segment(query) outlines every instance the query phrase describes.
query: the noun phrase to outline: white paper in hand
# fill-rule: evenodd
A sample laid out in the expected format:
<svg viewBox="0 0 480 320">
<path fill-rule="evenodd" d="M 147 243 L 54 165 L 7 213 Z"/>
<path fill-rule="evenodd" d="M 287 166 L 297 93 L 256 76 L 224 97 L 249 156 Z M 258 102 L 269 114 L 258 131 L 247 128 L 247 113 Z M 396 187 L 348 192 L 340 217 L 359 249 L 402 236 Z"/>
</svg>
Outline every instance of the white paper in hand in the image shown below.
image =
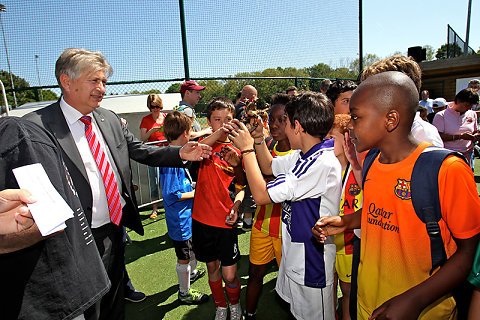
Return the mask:
<svg viewBox="0 0 480 320">
<path fill-rule="evenodd" d="M 46 236 L 55 232 L 66 228 L 65 221 L 73 217 L 73 211 L 56 190 L 47 175 L 43 167 L 39 162 L 35 164 L 29 165 L 13 169 L 13 172 L 20 187 L 29 191 L 34 196 L 37 201 L 32 204 L 27 204 L 30 210 L 33 218 L 43 236 Z"/>
</svg>

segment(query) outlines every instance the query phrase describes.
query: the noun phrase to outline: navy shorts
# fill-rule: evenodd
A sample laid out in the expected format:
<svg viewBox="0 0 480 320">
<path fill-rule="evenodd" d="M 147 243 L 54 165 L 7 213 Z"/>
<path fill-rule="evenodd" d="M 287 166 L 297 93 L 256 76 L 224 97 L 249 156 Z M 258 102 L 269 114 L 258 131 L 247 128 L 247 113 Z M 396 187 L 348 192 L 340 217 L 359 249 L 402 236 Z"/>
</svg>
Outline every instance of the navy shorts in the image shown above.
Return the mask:
<svg viewBox="0 0 480 320">
<path fill-rule="evenodd" d="M 192 248 L 192 238 L 187 239 L 189 240 L 180 241 L 172 240 L 174 245 L 175 252 L 178 260 L 190 260 L 195 259 L 195 255 Z"/>
<path fill-rule="evenodd" d="M 212 261 L 219 260 L 222 266 L 230 266 L 236 264 L 240 258 L 240 254 L 238 246 L 237 228 L 223 228 L 206 225 L 197 221 L 192 218 L 192 230 L 193 250 L 198 261 L 207 263 Z"/>
</svg>

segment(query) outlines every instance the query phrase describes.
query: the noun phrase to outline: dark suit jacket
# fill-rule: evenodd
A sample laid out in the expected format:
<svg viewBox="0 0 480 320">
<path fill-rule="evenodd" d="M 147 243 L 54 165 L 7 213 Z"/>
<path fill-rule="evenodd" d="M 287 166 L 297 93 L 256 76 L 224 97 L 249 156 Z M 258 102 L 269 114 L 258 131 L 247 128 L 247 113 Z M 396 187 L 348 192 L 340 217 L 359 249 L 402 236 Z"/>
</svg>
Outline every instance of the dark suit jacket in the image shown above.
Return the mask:
<svg viewBox="0 0 480 320">
<path fill-rule="evenodd" d="M 184 163 L 179 156 L 179 147 L 162 147 L 146 145 L 136 138 L 127 128 L 122 125 L 118 115 L 111 111 L 102 108 L 98 108 L 93 111 L 93 115 L 113 158 L 122 182 L 122 195 L 127 204 L 123 207 L 123 214 L 121 224 L 134 230 L 143 236 L 143 230 L 133 188 L 130 159 L 152 166 L 177 167 L 183 167 Z M 92 220 L 92 193 L 83 162 L 62 112 L 58 101 L 53 104 L 24 116 L 25 118 L 38 124 L 54 135 L 62 150 L 64 160 L 78 192 L 82 206 L 90 224 Z"/>
</svg>

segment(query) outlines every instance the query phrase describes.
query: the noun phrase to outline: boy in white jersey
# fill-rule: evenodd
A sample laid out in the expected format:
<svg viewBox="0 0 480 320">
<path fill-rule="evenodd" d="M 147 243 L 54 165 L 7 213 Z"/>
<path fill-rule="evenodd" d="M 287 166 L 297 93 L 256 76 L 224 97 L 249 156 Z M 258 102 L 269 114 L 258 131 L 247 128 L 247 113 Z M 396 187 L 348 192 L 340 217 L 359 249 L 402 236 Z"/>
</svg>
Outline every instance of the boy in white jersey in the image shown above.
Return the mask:
<svg viewBox="0 0 480 320">
<path fill-rule="evenodd" d="M 264 137 L 252 138 L 246 127 L 237 121 L 232 127 L 231 138 L 242 153 L 247 177 L 255 202 L 259 205 L 284 202 L 282 217 L 282 258 L 276 288 L 278 294 L 290 304 L 290 310 L 296 319 L 335 319 L 333 297 L 333 278 L 336 249 L 332 237 L 322 247 L 317 245 L 309 232 L 318 217 L 329 216 L 338 214 L 341 189 L 341 165 L 335 156 L 333 140 L 323 140 L 333 124 L 334 114 L 332 103 L 323 95 L 312 92 L 306 92 L 293 98 L 284 108 L 288 116 L 285 131 L 294 152 L 282 157 L 273 158 L 264 143 Z M 263 172 L 268 166 L 276 179 L 266 184 L 259 169 L 259 162 Z M 255 142 L 258 164 L 252 147 Z"/>
</svg>

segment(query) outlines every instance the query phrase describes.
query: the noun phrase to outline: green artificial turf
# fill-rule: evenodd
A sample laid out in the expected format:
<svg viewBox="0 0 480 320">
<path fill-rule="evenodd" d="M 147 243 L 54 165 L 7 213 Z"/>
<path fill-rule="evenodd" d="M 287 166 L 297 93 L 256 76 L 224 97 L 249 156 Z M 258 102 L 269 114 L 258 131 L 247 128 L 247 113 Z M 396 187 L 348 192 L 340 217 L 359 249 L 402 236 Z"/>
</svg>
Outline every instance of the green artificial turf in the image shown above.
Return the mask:
<svg viewBox="0 0 480 320">
<path fill-rule="evenodd" d="M 215 308 L 208 282 L 207 275 L 194 283 L 191 287 L 210 296 L 208 303 L 196 306 L 180 305 L 177 299 L 178 281 L 176 270 L 176 258 L 172 242 L 168 236 L 164 214 L 159 214 L 156 220 L 149 219 L 150 212 L 142 212 L 141 215 L 145 230 L 145 236 L 140 236 L 132 231 L 127 232 L 133 243 L 127 244 L 126 253 L 126 263 L 128 272 L 133 284 L 137 290 L 144 292 L 147 296 L 145 301 L 138 303 L 126 302 L 126 319 L 132 320 L 153 319 L 214 319 Z M 264 288 L 259 303 L 257 314 L 257 319 L 288 319 L 288 310 L 285 305 L 277 295 L 274 289 L 278 270 L 275 261 L 271 262 L 264 280 Z M 238 264 L 238 271 L 242 287 L 241 302 L 243 308 L 245 305 L 245 295 L 248 276 L 248 261 L 250 232 L 243 232 L 240 228 L 238 240 L 241 258 Z M 199 267 L 206 268 L 205 264 L 199 262 Z"/>
</svg>

